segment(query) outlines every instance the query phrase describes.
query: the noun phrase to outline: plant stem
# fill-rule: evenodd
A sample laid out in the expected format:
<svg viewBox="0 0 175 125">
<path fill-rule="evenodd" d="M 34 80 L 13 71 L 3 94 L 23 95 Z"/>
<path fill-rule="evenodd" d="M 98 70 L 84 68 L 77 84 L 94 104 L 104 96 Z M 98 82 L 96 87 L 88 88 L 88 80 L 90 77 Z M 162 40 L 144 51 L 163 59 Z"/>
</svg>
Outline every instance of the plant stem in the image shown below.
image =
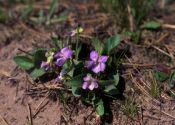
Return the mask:
<svg viewBox="0 0 175 125">
<path fill-rule="evenodd" d="M 77 34 L 76 47 L 76 52 L 75 50 L 76 54 L 75 57 L 77 61 L 78 59 L 78 52 L 79 54 L 78 50 L 79 40 L 79 31 Z"/>
<path fill-rule="evenodd" d="M 18 50 L 28 55 L 33 56 L 32 54 L 23 50 L 19 48 L 18 49 Z"/>
</svg>

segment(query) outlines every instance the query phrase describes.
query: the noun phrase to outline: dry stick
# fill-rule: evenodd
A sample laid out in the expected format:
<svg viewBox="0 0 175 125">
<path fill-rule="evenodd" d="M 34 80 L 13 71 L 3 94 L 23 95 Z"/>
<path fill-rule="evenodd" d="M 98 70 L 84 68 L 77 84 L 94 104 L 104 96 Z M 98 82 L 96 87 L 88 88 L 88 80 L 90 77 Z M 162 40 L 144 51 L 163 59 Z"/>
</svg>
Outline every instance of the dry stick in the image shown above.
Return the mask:
<svg viewBox="0 0 175 125">
<path fill-rule="evenodd" d="M 38 113 L 39 112 L 41 108 L 40 109 L 41 106 L 49 95 L 50 95 L 50 92 L 47 92 L 45 97 L 38 105 L 33 116 L 34 119 Z"/>
<path fill-rule="evenodd" d="M 0 114 L 0 117 L 2 120 L 6 125 L 10 125 L 5 118 L 3 118 Z"/>
<path fill-rule="evenodd" d="M 161 112 L 166 115 L 174 119 L 175 119 L 175 116 L 173 116 L 170 114 L 166 112 L 161 110 L 160 112 Z M 158 108 L 153 105 L 153 106 L 156 110 L 160 110 Z"/>
<path fill-rule="evenodd" d="M 18 49 L 18 50 L 28 55 L 33 56 L 33 55 L 28 52 L 25 51 L 19 48 Z"/>
<path fill-rule="evenodd" d="M 174 56 L 173 56 L 159 48 L 155 46 L 152 46 L 152 47 L 165 55 L 166 55 L 172 59 L 174 59 Z"/>
<path fill-rule="evenodd" d="M 164 34 L 157 40 L 154 42 L 157 44 L 161 42 L 170 35 L 168 34 L 170 33 L 166 33 Z"/>
<path fill-rule="evenodd" d="M 50 102 L 48 101 L 42 106 L 41 106 L 33 116 L 34 119 L 41 110 L 42 109 Z"/>
<path fill-rule="evenodd" d="M 32 113 L 30 104 L 28 104 L 29 119 L 30 125 L 33 125 Z"/>
<path fill-rule="evenodd" d="M 80 37 L 85 38 L 92 39 L 93 37 L 88 35 L 80 34 Z"/>
<path fill-rule="evenodd" d="M 130 29 L 132 31 L 134 31 L 135 27 L 134 22 L 134 18 L 133 18 L 131 6 L 128 4 L 127 7 L 129 19 Z"/>
<path fill-rule="evenodd" d="M 122 65 L 130 67 L 135 67 L 133 68 L 140 67 L 144 67 L 142 68 L 146 67 L 150 67 L 157 66 L 157 64 L 140 64 L 126 63 L 122 63 Z"/>
<path fill-rule="evenodd" d="M 175 29 L 175 25 L 169 24 L 163 24 L 162 27 L 165 28 Z"/>
</svg>

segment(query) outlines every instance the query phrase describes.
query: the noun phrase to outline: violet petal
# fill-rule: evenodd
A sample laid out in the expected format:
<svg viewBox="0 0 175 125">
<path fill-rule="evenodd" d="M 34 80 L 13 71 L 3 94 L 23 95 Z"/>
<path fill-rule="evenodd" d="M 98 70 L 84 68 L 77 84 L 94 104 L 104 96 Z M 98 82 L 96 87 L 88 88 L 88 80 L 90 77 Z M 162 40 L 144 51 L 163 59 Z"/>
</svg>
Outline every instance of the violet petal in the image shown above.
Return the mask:
<svg viewBox="0 0 175 125">
<path fill-rule="evenodd" d="M 82 87 L 83 89 L 87 89 L 89 85 L 88 82 L 84 82 Z"/>
<path fill-rule="evenodd" d="M 100 70 L 102 73 L 105 69 L 106 65 L 103 63 L 98 64 L 100 65 Z"/>
<path fill-rule="evenodd" d="M 61 53 L 62 53 L 65 59 L 71 58 L 71 57 L 73 53 L 71 49 L 68 48 L 70 47 L 63 47 L 65 48 L 61 49 Z"/>
<path fill-rule="evenodd" d="M 85 65 L 85 67 L 88 67 L 86 68 L 91 69 L 94 65 L 94 61 L 87 61 Z"/>
<path fill-rule="evenodd" d="M 91 76 L 87 76 L 82 79 L 86 82 L 91 80 Z"/>
<path fill-rule="evenodd" d="M 90 54 L 90 59 L 95 62 L 98 60 L 98 56 L 99 56 L 97 52 L 96 51 L 92 51 Z"/>
<path fill-rule="evenodd" d="M 57 58 L 55 59 L 62 57 L 62 53 L 61 52 L 57 52 L 54 56 L 54 58 Z"/>
<path fill-rule="evenodd" d="M 93 72 L 95 73 L 99 73 L 101 71 L 101 67 L 99 63 L 98 65 L 93 68 L 92 69 Z"/>
<path fill-rule="evenodd" d="M 91 90 L 93 90 L 95 87 L 96 85 L 94 81 L 93 83 L 92 83 L 87 87 Z"/>
<path fill-rule="evenodd" d="M 48 68 L 50 67 L 48 62 L 45 62 L 43 60 L 40 67 L 45 69 L 46 70 L 50 69 Z"/>
<path fill-rule="evenodd" d="M 98 60 L 99 63 L 105 63 L 107 61 L 108 57 L 109 56 L 100 56 Z"/>
<path fill-rule="evenodd" d="M 92 84 L 94 84 L 94 88 L 98 88 L 98 86 L 97 82 L 93 82 Z"/>
<path fill-rule="evenodd" d="M 63 66 L 66 60 L 64 58 L 60 58 L 56 60 L 56 65 L 59 66 Z"/>
</svg>

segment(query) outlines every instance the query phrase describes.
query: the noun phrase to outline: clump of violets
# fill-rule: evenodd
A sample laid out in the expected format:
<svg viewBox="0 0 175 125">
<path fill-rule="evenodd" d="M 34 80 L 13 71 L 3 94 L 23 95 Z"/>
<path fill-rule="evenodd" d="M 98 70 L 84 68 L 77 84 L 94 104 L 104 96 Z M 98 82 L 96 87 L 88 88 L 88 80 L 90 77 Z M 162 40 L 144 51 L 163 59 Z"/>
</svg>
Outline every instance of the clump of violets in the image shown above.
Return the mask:
<svg viewBox="0 0 175 125">
<path fill-rule="evenodd" d="M 71 39 L 65 47 L 61 48 L 60 47 L 65 44 L 56 38 L 58 37 L 54 37 L 53 42 L 56 47 L 48 49 L 39 49 L 33 52 L 31 56 L 25 55 L 27 56 L 18 56 L 14 58 L 15 62 L 22 68 L 26 70 L 27 72 L 30 71 L 29 75 L 35 79 L 45 75 L 52 78 L 54 77 L 54 83 L 60 83 L 63 91 L 67 92 L 66 90 L 72 91 L 72 94 L 76 97 L 82 97 L 83 101 L 94 106 L 96 109 L 97 116 L 102 116 L 105 112 L 104 101 L 105 101 L 103 97 L 108 96 L 115 97 L 118 93 L 118 85 L 120 78 L 116 68 L 112 68 L 113 72 L 105 71 L 108 67 L 107 63 L 110 53 L 119 44 L 120 40 L 120 36 L 114 36 L 110 38 L 104 43 L 98 40 L 94 40 L 95 44 L 91 46 L 97 50 L 91 50 L 89 54 L 88 61 L 83 59 L 87 57 L 78 56 L 82 51 L 84 44 L 82 43 L 80 44 L 79 34 L 83 32 L 83 28 L 78 27 L 73 30 L 67 34 L 70 38 L 76 35 L 77 41 L 71 44 Z M 111 64 L 115 64 L 115 58 L 111 57 L 110 58 Z M 36 64 L 40 63 L 40 69 Z M 42 62 L 39 61 L 44 58 Z M 59 87 L 55 89 L 59 89 Z"/>
<path fill-rule="evenodd" d="M 92 90 L 96 88 L 98 88 L 98 86 L 97 79 L 96 79 L 89 75 L 87 75 L 87 76 L 83 78 L 83 83 L 82 88 L 86 90 L 87 89 Z"/>
<path fill-rule="evenodd" d="M 103 55 L 99 55 L 97 51 L 91 51 L 90 55 L 90 59 L 88 62 L 87 60 L 86 67 L 91 70 L 95 73 L 104 72 L 105 68 L 106 68 L 106 64 L 105 63 L 107 62 L 108 56 Z"/>
<path fill-rule="evenodd" d="M 66 61 L 70 58 L 72 57 L 73 53 L 73 51 L 68 47 L 64 47 L 64 48 L 57 52 L 56 53 L 54 56 L 54 57 L 56 60 L 56 65 L 60 67 L 61 66 L 63 66 Z"/>
</svg>

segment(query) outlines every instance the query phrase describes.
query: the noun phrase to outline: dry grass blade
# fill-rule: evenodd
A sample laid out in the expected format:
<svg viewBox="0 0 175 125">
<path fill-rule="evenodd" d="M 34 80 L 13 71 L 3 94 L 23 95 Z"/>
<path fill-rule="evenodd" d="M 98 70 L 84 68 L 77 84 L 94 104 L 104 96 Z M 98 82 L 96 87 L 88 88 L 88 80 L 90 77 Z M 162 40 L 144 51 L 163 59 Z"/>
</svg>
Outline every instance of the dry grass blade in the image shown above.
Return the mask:
<svg viewBox="0 0 175 125">
<path fill-rule="evenodd" d="M 162 27 L 164 28 L 175 29 L 175 25 L 169 24 L 163 24 Z"/>
<path fill-rule="evenodd" d="M 48 104 L 48 100 L 45 104 L 45 105 L 42 106 L 42 105 L 48 97 L 50 94 L 50 92 L 47 92 L 45 97 L 44 98 L 38 105 L 33 116 L 34 119 L 36 116 L 42 108 Z"/>
<path fill-rule="evenodd" d="M 33 125 L 33 120 L 32 115 L 31 106 L 32 105 L 28 104 L 28 111 L 29 115 L 28 113 L 29 117 L 28 117 L 30 125 Z"/>
<path fill-rule="evenodd" d="M 133 67 L 131 68 L 135 67 L 134 68 L 138 67 L 145 68 L 152 68 L 154 66 L 158 66 L 155 64 L 139 64 L 127 63 L 123 63 L 121 64 L 127 67 Z"/>
<path fill-rule="evenodd" d="M 156 45 L 157 44 L 161 42 L 167 38 L 167 36 L 168 38 L 170 34 L 168 33 L 163 34 L 158 40 L 155 41 Z"/>
<path fill-rule="evenodd" d="M 170 54 L 159 48 L 155 46 L 152 46 L 152 47 L 160 52 L 165 55 L 171 58 L 172 59 L 174 59 L 174 56 Z"/>
<path fill-rule="evenodd" d="M 1 120 L 0 121 L 3 121 L 4 123 L 4 125 L 10 125 L 7 121 L 6 119 L 1 116 L 0 117 Z"/>
</svg>

